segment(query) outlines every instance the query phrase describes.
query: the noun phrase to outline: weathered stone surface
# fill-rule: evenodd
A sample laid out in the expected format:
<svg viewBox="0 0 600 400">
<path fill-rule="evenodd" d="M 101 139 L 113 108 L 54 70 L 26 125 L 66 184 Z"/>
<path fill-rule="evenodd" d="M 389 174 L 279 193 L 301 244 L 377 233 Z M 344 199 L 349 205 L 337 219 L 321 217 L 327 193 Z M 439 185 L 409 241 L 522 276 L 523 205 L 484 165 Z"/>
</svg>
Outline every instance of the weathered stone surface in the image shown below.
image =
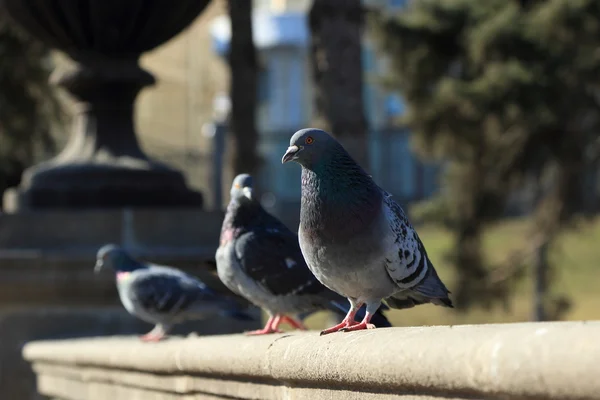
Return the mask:
<svg viewBox="0 0 600 400">
<path fill-rule="evenodd" d="M 286 334 L 258 337 L 234 335 L 169 340 L 159 344 L 149 344 L 125 337 L 101 338 L 30 343 L 24 348 L 24 357 L 35 365 L 40 393 L 56 398 L 77 400 L 194 399 L 411 399 L 447 398 L 492 399 L 562 399 L 569 400 L 600 399 L 600 322 L 566 322 L 401 328 L 334 334 L 322 337 L 315 332 Z"/>
<path fill-rule="evenodd" d="M 119 334 L 144 334 L 153 327 L 136 319 L 120 307 L 89 307 L 84 309 L 51 307 L 40 308 L 34 309 L 16 309 L 0 311 L 0 399 L 15 400 L 27 400 L 36 399 L 35 380 L 30 367 L 21 357 L 22 348 L 28 341 L 44 339 L 58 339 L 63 340 L 68 338 L 112 335 Z M 217 318 L 209 323 L 198 321 L 179 325 L 173 330 L 173 335 L 186 335 L 192 333 L 200 335 L 212 335 L 220 333 L 233 333 L 256 328 L 260 322 L 242 322 L 221 318 Z"/>
</svg>

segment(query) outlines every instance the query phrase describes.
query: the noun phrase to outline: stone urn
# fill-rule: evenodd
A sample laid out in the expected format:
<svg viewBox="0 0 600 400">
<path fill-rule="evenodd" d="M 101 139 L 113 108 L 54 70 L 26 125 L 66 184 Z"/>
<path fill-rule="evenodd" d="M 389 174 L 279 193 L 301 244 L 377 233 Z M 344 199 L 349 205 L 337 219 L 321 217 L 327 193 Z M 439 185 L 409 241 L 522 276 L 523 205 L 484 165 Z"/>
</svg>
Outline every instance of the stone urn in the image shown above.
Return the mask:
<svg viewBox="0 0 600 400">
<path fill-rule="evenodd" d="M 151 160 L 141 149 L 137 139 L 133 121 L 135 99 L 140 90 L 155 83 L 153 75 L 141 68 L 138 63 L 141 54 L 157 47 L 181 32 L 203 11 L 209 0 L 117 0 L 4 0 L 3 5 L 13 20 L 32 35 L 52 47 L 66 53 L 75 63 L 70 69 L 56 70 L 50 78 L 52 82 L 65 88 L 77 101 L 77 113 L 74 118 L 70 140 L 61 153 L 53 159 L 31 167 L 24 172 L 21 185 L 4 193 L 4 204 L 7 212 L 64 208 L 79 209 L 135 207 L 202 207 L 203 199 L 201 193 L 189 189 L 182 173 L 161 163 Z"/>
</svg>

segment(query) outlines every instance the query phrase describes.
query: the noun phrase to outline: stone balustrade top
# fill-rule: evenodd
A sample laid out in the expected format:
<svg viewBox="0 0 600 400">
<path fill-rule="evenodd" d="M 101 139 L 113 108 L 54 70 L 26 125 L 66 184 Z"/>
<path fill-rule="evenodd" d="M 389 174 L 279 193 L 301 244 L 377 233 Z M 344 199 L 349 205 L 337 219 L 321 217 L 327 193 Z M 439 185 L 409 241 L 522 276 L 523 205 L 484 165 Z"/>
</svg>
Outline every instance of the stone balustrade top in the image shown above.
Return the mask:
<svg viewBox="0 0 600 400">
<path fill-rule="evenodd" d="M 117 337 L 31 342 L 23 350 L 24 357 L 31 362 L 38 377 L 38 390 L 53 399 L 96 400 L 247 399 L 368 399 L 427 399 L 434 398 L 457 399 L 600 399 L 600 322 L 558 322 L 397 328 L 333 334 L 320 337 L 318 332 L 300 332 L 254 337 L 226 335 L 169 339 L 160 343 L 142 343 L 137 338 Z"/>
</svg>

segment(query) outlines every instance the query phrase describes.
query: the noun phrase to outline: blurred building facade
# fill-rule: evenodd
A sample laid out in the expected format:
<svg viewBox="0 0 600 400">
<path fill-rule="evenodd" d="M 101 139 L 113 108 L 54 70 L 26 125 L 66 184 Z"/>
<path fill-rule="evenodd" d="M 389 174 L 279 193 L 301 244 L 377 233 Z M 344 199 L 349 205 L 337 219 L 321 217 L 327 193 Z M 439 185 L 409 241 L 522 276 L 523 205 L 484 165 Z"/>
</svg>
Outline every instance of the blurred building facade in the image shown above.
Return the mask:
<svg viewBox="0 0 600 400">
<path fill-rule="evenodd" d="M 228 72 L 225 58 L 230 38 L 230 28 L 225 1 L 219 0 L 214 2 L 187 31 L 143 59 L 143 65 L 157 75 L 158 83 L 155 88 L 143 93 L 138 103 L 137 120 L 141 141 L 149 153 L 186 171 L 191 185 L 206 192 L 210 166 L 211 149 L 209 140 L 202 135 L 202 126 L 211 119 L 213 98 L 219 93 L 227 92 Z M 258 128 L 261 135 L 259 150 L 264 160 L 264 166 L 260 179 L 262 191 L 267 193 L 265 206 L 293 205 L 299 201 L 299 166 L 281 167 L 280 158 L 288 144 L 290 135 L 299 128 L 310 126 L 312 110 L 312 86 L 309 49 L 311 39 L 306 17 L 312 0 L 254 0 L 254 39 L 259 55 L 259 91 Z M 410 134 L 390 123 L 394 118 L 402 114 L 404 107 L 399 97 L 380 87 L 377 79 L 385 71 L 386 63 L 377 53 L 371 38 L 366 33 L 363 40 L 363 50 L 365 109 L 370 128 L 371 173 L 378 182 L 406 202 L 428 197 L 437 190 L 438 166 L 422 164 L 410 148 Z M 407 0 L 364 0 L 367 5 L 399 10 Z"/>
</svg>

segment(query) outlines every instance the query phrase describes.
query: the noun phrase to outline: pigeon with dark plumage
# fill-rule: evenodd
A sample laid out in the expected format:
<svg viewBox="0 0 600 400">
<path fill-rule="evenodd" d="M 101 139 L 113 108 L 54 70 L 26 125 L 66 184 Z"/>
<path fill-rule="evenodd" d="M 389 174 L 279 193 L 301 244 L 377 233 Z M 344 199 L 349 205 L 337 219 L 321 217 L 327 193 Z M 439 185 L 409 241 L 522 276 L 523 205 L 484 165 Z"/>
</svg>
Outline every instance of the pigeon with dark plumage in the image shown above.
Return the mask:
<svg viewBox="0 0 600 400">
<path fill-rule="evenodd" d="M 231 198 L 222 227 L 219 247 L 216 253 L 217 272 L 221 280 L 229 289 L 265 310 L 270 316 L 264 328 L 247 333 L 255 335 L 279 332 L 279 323 L 286 322 L 296 329 L 305 329 L 301 319 L 318 310 L 329 310 L 343 316 L 349 311 L 349 305 L 344 298 L 324 287 L 309 270 L 302 256 L 297 235 L 291 231 L 278 219 L 265 211 L 252 194 L 252 177 L 247 174 L 241 174 L 234 179 L 231 190 Z M 372 321 L 380 327 L 391 326 L 383 314 L 379 311 Z"/>
<path fill-rule="evenodd" d="M 242 320 L 254 320 L 249 314 L 245 313 L 235 301 L 221 296 L 214 292 L 198 279 L 175 268 L 140 262 L 131 257 L 125 250 L 115 245 L 110 244 L 104 246 L 98 251 L 95 272 L 99 272 L 104 268 L 111 268 L 116 274 L 116 283 L 120 299 L 124 307 L 130 314 L 155 325 L 154 329 L 140 338 L 144 341 L 160 341 L 175 324 L 190 320 L 198 320 L 208 318 L 219 314 L 232 318 Z"/>
<path fill-rule="evenodd" d="M 325 334 L 338 331 L 350 331 L 374 328 L 371 319 L 384 300 L 390 307 L 399 309 L 408 308 L 427 303 L 448 307 L 453 307 L 448 290 L 438 276 L 417 233 L 410 223 L 401 207 L 392 199 L 391 195 L 379 187 L 372 179 L 351 157 L 338 141 L 326 132 L 316 129 L 303 129 L 293 135 L 281 163 L 294 161 L 302 165 L 301 186 L 301 208 L 299 232 L 300 247 L 308 266 L 320 282 L 332 290 L 348 298 L 352 308 L 341 323 L 321 332 Z M 367 312 L 361 323 L 355 320 L 356 312 L 365 303 Z"/>
</svg>

